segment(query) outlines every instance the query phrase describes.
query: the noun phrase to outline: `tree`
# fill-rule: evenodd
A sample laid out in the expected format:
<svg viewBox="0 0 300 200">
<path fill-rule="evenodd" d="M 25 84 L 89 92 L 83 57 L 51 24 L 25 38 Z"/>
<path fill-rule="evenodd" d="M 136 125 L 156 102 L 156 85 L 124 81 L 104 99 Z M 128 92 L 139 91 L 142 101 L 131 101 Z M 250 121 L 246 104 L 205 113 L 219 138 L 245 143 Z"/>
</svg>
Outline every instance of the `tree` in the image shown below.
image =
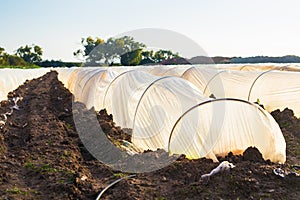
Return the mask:
<svg viewBox="0 0 300 200">
<path fill-rule="evenodd" d="M 11 66 L 25 66 L 29 64 L 23 59 L 22 58 L 15 55 L 8 55 L 7 58 L 7 64 Z"/>
<path fill-rule="evenodd" d="M 142 59 L 141 64 L 145 64 L 158 63 L 168 60 L 176 58 L 180 58 L 181 57 L 177 54 L 179 53 L 173 53 L 172 51 L 168 50 L 161 50 L 154 52 L 152 50 L 150 51 L 146 51 L 142 52 L 143 60 Z"/>
<path fill-rule="evenodd" d="M 139 65 L 142 59 L 142 49 L 138 49 L 134 50 L 130 52 L 124 53 L 126 54 L 121 55 L 121 64 L 125 66 L 134 66 Z"/>
<path fill-rule="evenodd" d="M 153 56 L 154 55 L 153 50 L 149 51 L 143 51 L 142 54 L 142 58 L 143 58 L 141 62 L 139 63 L 142 65 L 152 64 L 155 63 Z"/>
<path fill-rule="evenodd" d="M 106 42 L 103 40 L 99 38 L 94 39 L 91 37 L 89 37 L 85 39 L 83 38 L 81 43 L 83 46 L 83 50 L 78 50 L 74 52 L 74 55 L 78 57 L 81 56 L 86 60 L 86 65 L 101 65 L 101 63 L 108 65 L 112 63 L 116 60 L 121 58 L 121 55 L 125 54 L 132 51 L 146 47 L 144 44 L 134 41 L 134 38 L 129 36 L 123 36 L 125 37 L 117 38 L 109 38 Z"/>
<path fill-rule="evenodd" d="M 81 57 L 85 59 L 85 65 L 89 66 L 106 65 L 111 65 L 114 63 L 120 63 L 124 65 L 131 65 L 144 64 L 159 63 L 163 61 L 172 59 L 179 58 L 178 53 L 174 53 L 169 50 L 160 50 L 156 52 L 152 51 L 146 51 L 142 50 L 147 46 L 145 44 L 135 41 L 133 37 L 128 36 L 124 36 L 120 38 L 110 38 L 105 41 L 99 38 L 94 39 L 91 37 L 86 38 L 82 38 L 81 43 L 84 49 L 80 49 L 74 52 L 74 56 Z"/>
<path fill-rule="evenodd" d="M 95 48 L 96 47 L 100 45 L 104 44 L 104 40 L 98 37 L 97 37 L 94 39 L 90 36 L 85 39 L 86 38 L 82 38 L 81 43 L 82 44 L 84 49 L 78 49 L 77 51 L 73 52 L 73 55 L 77 57 L 81 57 L 86 60 L 89 64 L 90 65 L 97 65 L 97 61 L 98 59 L 100 60 L 103 58 L 98 58 L 96 55 L 92 54 L 92 52 Z"/>
<path fill-rule="evenodd" d="M 25 47 L 21 46 L 21 47 L 17 49 L 16 54 L 18 56 L 24 60 L 25 62 L 32 63 L 41 61 L 42 59 L 41 57 L 43 53 L 42 48 L 36 45 L 28 46 L 27 44 Z"/>
<path fill-rule="evenodd" d="M 82 46 L 83 44 L 84 50 L 79 49 L 79 50 L 76 51 L 72 54 L 75 56 L 88 56 L 92 51 L 95 47 L 101 44 L 104 44 L 104 40 L 98 37 L 97 37 L 94 39 L 90 36 L 85 39 L 86 38 L 82 38 L 81 42 Z"/>
<path fill-rule="evenodd" d="M 157 63 L 167 60 L 175 58 L 179 58 L 179 57 L 178 53 L 175 53 L 175 55 L 172 51 L 168 50 L 160 50 L 156 52 L 155 53 L 153 57 L 154 61 Z"/>
<path fill-rule="evenodd" d="M 6 58 L 7 54 L 5 53 L 5 49 L 1 47 L 0 48 L 0 65 L 6 65 L 7 61 L 6 63 Z"/>
<path fill-rule="evenodd" d="M 23 66 L 21 67 L 29 66 L 27 62 L 22 58 L 16 55 L 11 55 L 7 53 L 6 53 L 4 48 L 0 47 L 0 65 L 3 66 Z M 36 48 L 35 51 L 38 52 L 42 49 Z"/>
<path fill-rule="evenodd" d="M 4 53 L 5 49 L 1 47 L 0 48 L 0 55 L 1 57 Z"/>
</svg>

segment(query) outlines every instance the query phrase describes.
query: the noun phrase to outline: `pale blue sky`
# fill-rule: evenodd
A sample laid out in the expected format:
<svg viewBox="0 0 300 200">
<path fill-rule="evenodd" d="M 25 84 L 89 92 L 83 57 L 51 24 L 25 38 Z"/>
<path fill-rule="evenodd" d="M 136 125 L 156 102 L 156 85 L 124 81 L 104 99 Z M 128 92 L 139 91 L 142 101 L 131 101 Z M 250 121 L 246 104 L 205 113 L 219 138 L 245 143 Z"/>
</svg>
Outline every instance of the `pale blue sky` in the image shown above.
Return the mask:
<svg viewBox="0 0 300 200">
<path fill-rule="evenodd" d="M 300 0 L 253 0 L 249 1 L 227 0 L 112 0 L 100 0 L 0 0 L 1 33 L 0 46 L 5 48 L 10 54 L 23 44 L 36 44 L 42 47 L 44 51 L 43 59 L 61 59 L 65 61 L 75 61 L 72 52 L 80 48 L 80 38 L 90 36 L 99 36 L 106 39 L 124 32 L 142 28 L 159 28 L 172 30 L 187 36 L 196 42 L 211 56 L 221 55 L 226 56 L 248 56 L 259 55 L 278 56 L 291 54 L 300 55 Z"/>
</svg>

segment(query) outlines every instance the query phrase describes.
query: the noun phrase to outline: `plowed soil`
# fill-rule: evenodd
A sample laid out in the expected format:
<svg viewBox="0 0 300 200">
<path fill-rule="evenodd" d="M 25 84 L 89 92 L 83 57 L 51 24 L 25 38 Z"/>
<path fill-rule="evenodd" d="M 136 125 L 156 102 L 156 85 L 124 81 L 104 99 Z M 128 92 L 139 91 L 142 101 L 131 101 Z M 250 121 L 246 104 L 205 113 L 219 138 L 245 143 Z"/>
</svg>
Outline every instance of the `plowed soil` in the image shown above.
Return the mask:
<svg viewBox="0 0 300 200">
<path fill-rule="evenodd" d="M 13 114 L 9 116 L 5 124 L 0 129 L 0 199 L 95 199 L 102 190 L 112 182 L 127 175 L 113 170 L 91 156 L 82 144 L 75 129 L 72 112 L 72 94 L 58 81 L 56 72 L 50 72 L 42 77 L 27 82 L 14 91 L 8 94 L 8 100 L 1 102 L 0 114 L 8 113 L 13 104 L 12 97 L 20 97 L 24 98 L 18 102 L 19 110 L 14 109 Z M 221 160 L 227 160 L 237 166 L 228 172 L 216 174 L 208 180 L 202 180 L 201 175 L 208 173 L 219 164 L 207 159 L 189 160 L 182 156 L 172 164 L 164 168 L 154 172 L 138 174 L 134 177 L 122 180 L 104 192 L 101 199 L 155 199 L 159 200 L 168 199 L 299 199 L 300 193 L 300 178 L 293 173 L 283 178 L 274 174 L 273 169 L 280 168 L 286 172 L 299 172 L 300 156 L 300 120 L 296 118 L 291 110 L 286 109 L 282 111 L 274 111 L 272 114 L 279 124 L 282 130 L 287 143 L 287 163 L 282 165 L 264 161 L 256 148 L 249 148 L 240 156 L 229 155 Z M 99 122 L 111 139 L 130 140 L 120 127 L 113 123 L 113 116 L 109 116 L 104 110 L 98 113 Z"/>
</svg>

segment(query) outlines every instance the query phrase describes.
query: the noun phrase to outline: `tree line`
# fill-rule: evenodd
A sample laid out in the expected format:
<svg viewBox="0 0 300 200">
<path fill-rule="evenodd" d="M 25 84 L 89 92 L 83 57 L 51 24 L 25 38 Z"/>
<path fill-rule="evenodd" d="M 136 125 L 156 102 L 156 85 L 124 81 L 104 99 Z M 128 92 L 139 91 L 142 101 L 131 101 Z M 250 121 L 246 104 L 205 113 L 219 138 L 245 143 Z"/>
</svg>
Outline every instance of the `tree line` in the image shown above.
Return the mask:
<svg viewBox="0 0 300 200">
<path fill-rule="evenodd" d="M 288 56 L 277 57 L 261 56 L 247 57 L 245 58 L 239 57 L 231 59 L 230 63 L 300 63 L 300 57 L 292 55 L 286 55 Z"/>
<path fill-rule="evenodd" d="M 257 56 L 244 58 L 240 57 L 213 57 L 199 56 L 189 59 L 182 58 L 178 53 L 174 53 L 169 50 L 160 49 L 156 51 L 152 50 L 147 50 L 147 46 L 140 42 L 135 41 L 133 37 L 125 36 L 118 38 L 110 38 L 105 41 L 99 37 L 92 38 L 91 36 L 81 39 L 81 48 L 73 52 L 73 55 L 78 58 L 82 62 L 67 62 L 51 60 L 42 60 L 43 51 L 41 47 L 37 45 L 27 45 L 19 47 L 14 54 L 8 54 L 3 47 L 0 47 L 0 67 L 4 67 L 15 66 L 27 68 L 28 67 L 61 67 L 84 66 L 130 66 L 154 64 L 187 64 L 191 63 L 195 64 L 214 63 L 262 63 L 300 63 L 300 57 L 291 55 L 287 56 L 279 57 Z"/>
<path fill-rule="evenodd" d="M 110 38 L 105 41 L 99 37 L 93 38 L 92 37 L 82 38 L 81 42 L 83 49 L 79 49 L 72 54 L 77 57 L 85 60 L 85 64 L 89 66 L 100 65 L 115 65 L 132 66 L 139 65 L 152 64 L 159 63 L 165 60 L 181 57 L 177 54 L 169 50 L 164 50 L 162 49 L 157 51 L 151 50 L 145 50 L 146 46 L 145 44 L 135 41 L 133 37 L 128 36 L 124 36 L 119 38 Z"/>
<path fill-rule="evenodd" d="M 3 47 L 0 47 L 0 66 L 21 66 L 25 67 L 29 66 L 53 67 L 57 67 L 88 66 L 111 66 L 115 65 L 132 66 L 159 63 L 163 61 L 180 57 L 177 52 L 176 54 L 169 50 L 160 50 L 156 51 L 152 50 L 146 50 L 146 45 L 142 43 L 135 41 L 133 37 L 127 36 L 116 38 L 108 38 L 106 41 L 98 37 L 94 38 L 90 36 L 89 37 L 80 39 L 82 47 L 74 52 L 72 54 L 83 62 L 66 62 L 51 60 L 42 61 L 43 49 L 37 45 L 27 45 L 19 47 L 12 55 L 7 53 Z"/>
<path fill-rule="evenodd" d="M 37 62 L 42 61 L 42 55 L 43 53 L 42 48 L 36 45 L 30 45 L 32 46 L 27 45 L 26 46 L 22 46 L 17 49 L 15 54 L 12 55 L 7 53 L 3 47 L 0 47 L 0 66 L 10 66 L 29 67 L 38 67 L 34 64 Z"/>
</svg>

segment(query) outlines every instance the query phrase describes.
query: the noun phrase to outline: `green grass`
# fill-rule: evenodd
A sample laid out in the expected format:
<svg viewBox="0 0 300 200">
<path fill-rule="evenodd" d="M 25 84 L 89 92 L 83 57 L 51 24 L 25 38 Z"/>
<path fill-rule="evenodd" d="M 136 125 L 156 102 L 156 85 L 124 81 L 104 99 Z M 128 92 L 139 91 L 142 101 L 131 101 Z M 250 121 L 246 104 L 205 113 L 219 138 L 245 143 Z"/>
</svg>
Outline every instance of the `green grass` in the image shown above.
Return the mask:
<svg viewBox="0 0 300 200">
<path fill-rule="evenodd" d="M 54 168 L 49 164 L 44 164 L 41 166 L 39 166 L 39 167 L 34 164 L 35 163 L 30 162 L 26 162 L 24 165 L 24 167 L 25 167 L 32 170 L 39 172 L 58 172 L 59 170 Z"/>
<path fill-rule="evenodd" d="M 36 65 L 32 64 L 34 65 L 20 66 L 12 66 L 6 65 L 4 66 L 0 65 L 0 68 L 12 68 L 23 69 L 27 69 L 40 68 L 40 66 Z"/>
<path fill-rule="evenodd" d="M 67 122 L 66 126 L 68 129 L 72 129 L 72 125 L 68 123 Z"/>
<path fill-rule="evenodd" d="M 28 169 L 33 171 L 38 172 L 43 174 L 44 173 L 48 174 L 49 173 L 60 173 L 69 176 L 74 176 L 73 172 L 72 172 L 67 169 L 59 169 L 55 168 L 50 164 L 43 164 L 38 166 L 33 163 L 34 162 L 28 161 L 23 166 Z"/>
<path fill-rule="evenodd" d="M 32 169 L 36 168 L 35 167 L 35 165 L 31 162 L 26 162 L 24 165 L 24 167 Z"/>
<path fill-rule="evenodd" d="M 114 177 L 119 178 L 123 178 L 129 175 L 122 173 L 114 173 L 114 175 L 113 173 Z"/>
<path fill-rule="evenodd" d="M 16 187 L 15 187 L 11 189 L 6 189 L 5 193 L 6 192 L 7 193 L 16 194 L 23 195 L 27 196 L 30 192 L 32 194 L 36 194 L 40 193 L 34 190 L 22 190 Z"/>
<path fill-rule="evenodd" d="M 15 187 L 11 189 L 6 189 L 6 191 L 7 193 L 20 194 L 22 193 L 21 189 L 20 189 L 16 187 Z"/>
<path fill-rule="evenodd" d="M 60 157 L 63 159 L 67 159 L 72 156 L 71 152 L 69 152 L 65 150 L 64 150 L 62 155 Z"/>
<path fill-rule="evenodd" d="M 43 165 L 39 168 L 38 169 L 39 171 L 44 172 L 56 172 L 60 171 L 54 168 L 49 164 L 45 164 Z"/>
</svg>

